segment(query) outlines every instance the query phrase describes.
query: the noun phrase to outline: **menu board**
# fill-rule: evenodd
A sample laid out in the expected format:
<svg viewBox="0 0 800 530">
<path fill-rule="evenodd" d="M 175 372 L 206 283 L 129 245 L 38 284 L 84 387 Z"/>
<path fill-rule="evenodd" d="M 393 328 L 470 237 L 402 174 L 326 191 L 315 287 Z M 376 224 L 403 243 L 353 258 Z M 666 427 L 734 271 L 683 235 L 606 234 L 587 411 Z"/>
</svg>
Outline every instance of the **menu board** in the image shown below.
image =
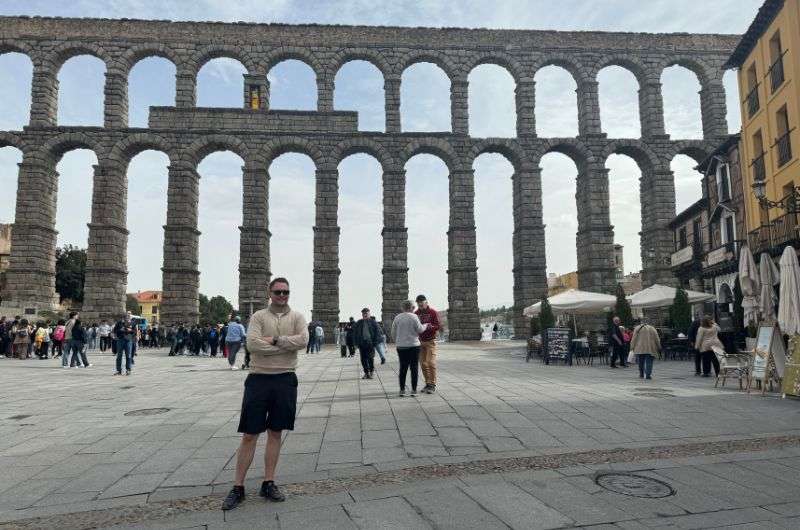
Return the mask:
<svg viewBox="0 0 800 530">
<path fill-rule="evenodd" d="M 773 382 L 777 382 L 779 386 L 786 370 L 786 350 L 780 328 L 776 325 L 761 326 L 758 333 L 754 352 L 752 368 L 750 378 L 761 382 L 763 395 L 766 389 L 766 385 L 769 381 L 771 389 Z"/>
<path fill-rule="evenodd" d="M 545 352 L 547 361 L 552 360 L 564 360 L 565 362 L 570 360 L 570 351 L 572 330 L 569 328 L 549 328 L 545 330 Z"/>
<path fill-rule="evenodd" d="M 756 341 L 756 346 L 754 352 L 753 365 L 751 373 L 752 378 L 756 380 L 765 380 L 767 361 L 770 349 L 770 345 L 773 335 L 773 326 L 760 326 Z"/>
</svg>

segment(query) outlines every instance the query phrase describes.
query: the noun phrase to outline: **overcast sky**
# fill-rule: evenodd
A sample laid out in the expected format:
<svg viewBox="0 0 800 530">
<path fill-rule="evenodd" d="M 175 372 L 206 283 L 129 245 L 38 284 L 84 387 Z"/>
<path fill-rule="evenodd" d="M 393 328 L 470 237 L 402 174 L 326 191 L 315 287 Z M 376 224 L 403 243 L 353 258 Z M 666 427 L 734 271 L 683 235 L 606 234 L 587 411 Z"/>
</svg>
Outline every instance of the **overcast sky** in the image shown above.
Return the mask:
<svg viewBox="0 0 800 530">
<path fill-rule="evenodd" d="M 743 33 L 762 2 L 755 0 L 635 0 L 401 1 L 353 0 L 325 2 L 282 0 L 211 1 L 87 0 L 60 2 L 45 0 L 6 0 L 0 3 L 0 15 L 23 15 L 303 23 L 621 31 Z M 361 307 L 381 308 L 381 167 L 367 155 L 354 155 L 340 164 L 341 318 L 356 314 Z M 301 311 L 311 310 L 314 165 L 306 156 L 287 154 L 270 166 L 270 224 L 273 275 L 287 275 L 292 282 L 292 304 Z M 238 243 L 242 212 L 241 160 L 231 153 L 214 153 L 200 164 L 200 287 L 205 295 L 221 294 L 236 302 L 238 281 Z M 438 158 L 420 154 L 406 164 L 410 295 L 425 292 L 436 308 L 447 308 L 447 169 Z M 512 305 L 512 270 L 511 165 L 500 155 L 484 155 L 475 162 L 480 307 Z M 129 169 L 128 254 L 128 291 L 160 289 L 167 181 L 167 156 L 150 150 L 134 158 Z M 575 165 L 563 155 L 549 154 L 542 160 L 548 272 L 565 273 L 576 269 Z M 474 137 L 515 135 L 514 79 L 500 67 L 481 66 L 470 75 L 470 132 Z M 401 88 L 403 131 L 450 130 L 449 80 L 431 64 L 417 64 L 405 71 Z M 91 165 L 97 162 L 91 151 L 72 151 L 59 163 L 58 243 L 86 247 L 91 208 Z M 606 162 L 610 172 L 611 218 L 617 241 L 625 246 L 625 273 L 640 270 L 639 169 L 630 158 L 614 155 Z M 89 56 L 70 59 L 60 72 L 59 125 L 102 125 L 103 63 Z M 551 66 L 537 73 L 537 132 L 541 137 L 577 135 L 576 83 L 566 71 Z M 383 81 L 378 70 L 365 62 L 347 64 L 336 77 L 335 109 L 358 110 L 361 130 L 384 130 Z M 599 75 L 602 127 L 609 137 L 639 137 L 637 82 L 630 72 L 611 66 Z M 667 132 L 675 139 L 702 137 L 697 79 L 690 71 L 673 66 L 662 77 Z M 133 69 L 129 92 L 131 126 L 146 126 L 149 105 L 174 105 L 174 67 L 166 60 L 150 57 Z M 0 130 L 19 129 L 28 121 L 31 67 L 28 59 L 17 54 L 0 55 Z M 270 71 L 272 109 L 315 109 L 316 93 L 313 71 L 298 61 L 285 61 Z M 220 59 L 208 63 L 199 73 L 198 100 L 199 105 L 241 107 L 243 67 L 234 60 Z M 11 148 L 0 149 L 0 222 L 13 222 L 19 152 Z M 697 162 L 680 155 L 673 162 L 679 211 L 700 198 L 700 175 L 691 169 Z M 740 123 L 734 73 L 726 74 L 729 130 L 738 131 Z"/>
</svg>

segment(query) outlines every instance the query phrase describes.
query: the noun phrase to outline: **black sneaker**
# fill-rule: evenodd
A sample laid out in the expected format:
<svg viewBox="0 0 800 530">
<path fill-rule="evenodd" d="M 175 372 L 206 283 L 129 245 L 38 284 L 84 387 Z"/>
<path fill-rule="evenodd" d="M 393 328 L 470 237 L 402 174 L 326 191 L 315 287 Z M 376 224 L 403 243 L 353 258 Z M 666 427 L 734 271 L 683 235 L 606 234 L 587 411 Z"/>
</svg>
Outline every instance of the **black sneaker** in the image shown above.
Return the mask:
<svg viewBox="0 0 800 530">
<path fill-rule="evenodd" d="M 436 386 L 434 385 L 430 385 L 427 392 L 428 394 L 432 394 L 436 392 Z"/>
<path fill-rule="evenodd" d="M 386 360 L 385 358 L 381 358 L 381 363 L 382 365 L 385 364 Z"/>
<path fill-rule="evenodd" d="M 280 490 L 278 486 L 272 481 L 263 481 L 260 490 L 259 495 L 273 501 L 280 502 L 285 501 L 285 496 Z"/>
<path fill-rule="evenodd" d="M 240 487 L 234 486 L 224 500 L 222 506 L 222 510 L 225 511 L 230 510 L 236 508 L 239 504 L 245 500 L 245 496 L 244 487 Z"/>
</svg>

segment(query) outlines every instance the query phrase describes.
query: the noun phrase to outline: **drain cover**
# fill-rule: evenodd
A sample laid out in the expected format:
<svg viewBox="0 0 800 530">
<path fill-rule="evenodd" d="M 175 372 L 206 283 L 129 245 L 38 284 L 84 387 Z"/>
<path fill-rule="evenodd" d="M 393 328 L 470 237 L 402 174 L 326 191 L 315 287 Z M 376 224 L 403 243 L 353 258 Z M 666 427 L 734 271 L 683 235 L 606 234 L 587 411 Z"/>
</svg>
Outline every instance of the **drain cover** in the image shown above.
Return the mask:
<svg viewBox="0 0 800 530">
<path fill-rule="evenodd" d="M 127 412 L 123 415 L 128 416 L 146 416 L 162 414 L 167 412 L 171 409 L 167 408 L 152 408 L 148 409 L 140 409 Z"/>
<path fill-rule="evenodd" d="M 624 495 L 645 498 L 661 498 L 670 496 L 675 494 L 675 490 L 668 484 L 659 480 L 639 475 L 628 473 L 604 473 L 596 476 L 595 480 L 596 484 L 612 492 Z"/>
</svg>

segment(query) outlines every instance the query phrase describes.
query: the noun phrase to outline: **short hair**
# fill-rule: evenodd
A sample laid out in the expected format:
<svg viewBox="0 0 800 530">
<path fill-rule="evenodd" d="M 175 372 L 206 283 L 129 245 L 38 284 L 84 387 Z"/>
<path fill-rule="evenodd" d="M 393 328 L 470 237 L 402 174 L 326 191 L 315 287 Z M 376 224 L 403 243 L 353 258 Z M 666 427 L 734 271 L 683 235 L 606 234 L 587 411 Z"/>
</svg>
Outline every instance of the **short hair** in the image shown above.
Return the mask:
<svg viewBox="0 0 800 530">
<path fill-rule="evenodd" d="M 74 311 L 69 313 L 69 318 L 72 318 L 76 316 L 77 314 L 78 313 L 74 312 Z"/>
<path fill-rule="evenodd" d="M 416 302 L 418 303 L 423 301 L 427 301 L 426 295 L 420 294 L 416 297 Z"/>
<path fill-rule="evenodd" d="M 705 328 L 711 328 L 713 323 L 713 321 L 710 315 L 704 315 L 702 319 L 701 326 Z"/>
<path fill-rule="evenodd" d="M 289 282 L 286 278 L 282 277 L 277 277 L 272 280 L 269 284 L 270 291 L 274 285 L 274 284 L 279 283 L 284 283 L 289 286 Z"/>
<path fill-rule="evenodd" d="M 406 300 L 402 302 L 401 307 L 402 311 L 407 312 L 413 310 L 414 306 L 413 302 L 410 300 Z"/>
</svg>

